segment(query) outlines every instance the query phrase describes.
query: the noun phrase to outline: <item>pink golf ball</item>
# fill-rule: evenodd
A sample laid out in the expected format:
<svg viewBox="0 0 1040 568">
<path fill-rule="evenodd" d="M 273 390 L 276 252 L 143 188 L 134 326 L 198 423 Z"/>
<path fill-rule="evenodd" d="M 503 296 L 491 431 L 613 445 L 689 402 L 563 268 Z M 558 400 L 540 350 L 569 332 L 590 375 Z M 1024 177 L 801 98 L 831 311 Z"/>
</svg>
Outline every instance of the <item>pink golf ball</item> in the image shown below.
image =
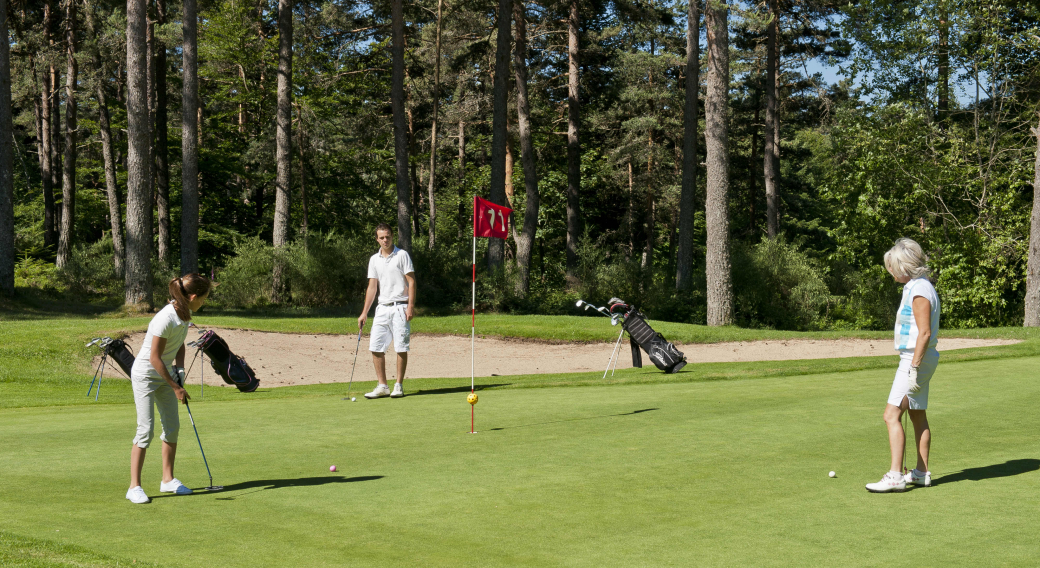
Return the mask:
<svg viewBox="0 0 1040 568">
<path fill-rule="evenodd" d="M 330 472 L 335 472 L 337 471 L 337 467 L 334 465 L 333 465 L 329 467 Z"/>
</svg>

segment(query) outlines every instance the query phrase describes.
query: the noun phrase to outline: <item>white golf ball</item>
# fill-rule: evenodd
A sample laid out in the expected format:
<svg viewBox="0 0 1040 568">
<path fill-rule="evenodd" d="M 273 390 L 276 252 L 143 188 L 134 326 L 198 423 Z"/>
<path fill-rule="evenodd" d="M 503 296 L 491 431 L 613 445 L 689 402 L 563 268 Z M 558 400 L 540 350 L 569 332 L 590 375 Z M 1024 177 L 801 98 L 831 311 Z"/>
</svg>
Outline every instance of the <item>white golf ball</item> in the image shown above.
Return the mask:
<svg viewBox="0 0 1040 568">
<path fill-rule="evenodd" d="M 354 401 L 356 401 L 356 397 L 352 397 L 351 399 L 352 403 Z"/>
<path fill-rule="evenodd" d="M 830 471 L 828 475 L 832 478 L 836 477 L 836 473 L 834 471 Z"/>
</svg>

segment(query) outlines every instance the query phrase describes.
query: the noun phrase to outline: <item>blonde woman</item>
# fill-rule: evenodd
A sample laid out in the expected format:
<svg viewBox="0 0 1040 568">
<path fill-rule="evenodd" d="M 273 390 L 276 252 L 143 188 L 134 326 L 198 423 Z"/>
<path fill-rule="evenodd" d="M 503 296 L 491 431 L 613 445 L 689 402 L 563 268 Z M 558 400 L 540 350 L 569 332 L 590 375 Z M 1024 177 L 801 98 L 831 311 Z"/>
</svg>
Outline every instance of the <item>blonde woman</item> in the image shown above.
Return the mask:
<svg viewBox="0 0 1040 568">
<path fill-rule="evenodd" d="M 895 280 L 904 285 L 902 296 L 895 323 L 895 348 L 900 352 L 900 361 L 884 412 L 889 438 L 891 457 L 890 470 L 878 482 L 865 485 L 868 491 L 880 493 L 905 491 L 907 485 L 931 486 L 931 475 L 928 467 L 931 433 L 926 414 L 930 383 L 938 363 L 939 355 L 936 349 L 940 315 L 940 302 L 934 287 L 928 278 L 930 271 L 927 265 L 928 258 L 918 243 L 908 238 L 900 238 L 884 257 L 885 267 Z M 905 434 L 900 421 L 903 412 L 908 412 L 914 428 L 917 453 L 916 468 L 905 475 L 900 471 L 904 452 Z"/>
</svg>

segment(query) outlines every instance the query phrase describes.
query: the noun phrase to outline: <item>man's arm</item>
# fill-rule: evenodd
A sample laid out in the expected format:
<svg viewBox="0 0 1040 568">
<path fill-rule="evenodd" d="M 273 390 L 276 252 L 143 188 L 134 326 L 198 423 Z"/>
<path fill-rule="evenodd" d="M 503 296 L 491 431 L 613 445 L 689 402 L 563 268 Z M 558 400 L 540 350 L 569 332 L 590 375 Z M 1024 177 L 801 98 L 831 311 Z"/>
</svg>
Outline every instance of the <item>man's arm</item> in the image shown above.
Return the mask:
<svg viewBox="0 0 1040 568">
<path fill-rule="evenodd" d="M 358 319 L 358 323 L 359 329 L 362 329 L 367 319 L 368 313 L 372 305 L 375 300 L 378 289 L 378 280 L 376 279 L 370 278 L 366 293 L 364 307 L 362 312 Z"/>
<path fill-rule="evenodd" d="M 414 308 L 416 297 L 416 283 L 414 273 L 408 273 L 404 275 L 408 285 L 408 302 L 406 310 L 406 320 L 409 321 L 413 318 Z"/>
</svg>

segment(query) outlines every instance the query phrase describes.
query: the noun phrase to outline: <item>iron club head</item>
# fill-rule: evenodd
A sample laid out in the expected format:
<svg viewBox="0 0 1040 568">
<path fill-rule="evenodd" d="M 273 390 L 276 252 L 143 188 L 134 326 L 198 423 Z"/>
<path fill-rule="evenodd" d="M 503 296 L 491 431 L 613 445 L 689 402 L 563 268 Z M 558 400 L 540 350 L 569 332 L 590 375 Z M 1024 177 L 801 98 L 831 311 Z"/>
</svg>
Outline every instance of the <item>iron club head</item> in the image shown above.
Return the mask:
<svg viewBox="0 0 1040 568">
<path fill-rule="evenodd" d="M 586 304 L 585 303 L 583 300 L 579 299 L 576 303 L 576 307 L 582 308 L 581 307 Z"/>
</svg>

